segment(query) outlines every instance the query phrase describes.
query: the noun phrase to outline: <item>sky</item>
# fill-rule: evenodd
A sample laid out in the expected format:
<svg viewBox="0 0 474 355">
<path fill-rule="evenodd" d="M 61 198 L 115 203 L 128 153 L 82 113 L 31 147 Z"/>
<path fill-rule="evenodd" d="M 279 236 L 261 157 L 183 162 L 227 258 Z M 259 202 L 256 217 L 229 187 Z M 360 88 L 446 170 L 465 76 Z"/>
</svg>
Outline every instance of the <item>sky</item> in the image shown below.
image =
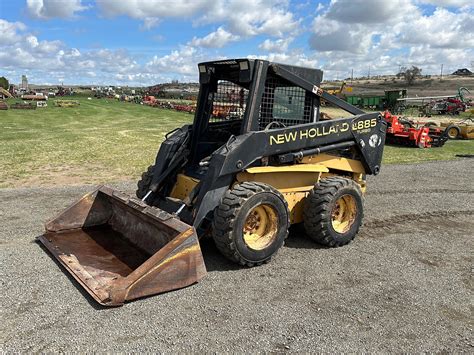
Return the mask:
<svg viewBox="0 0 474 355">
<path fill-rule="evenodd" d="M 22 74 L 27 74 L 30 83 L 41 84 L 114 85 L 145 86 L 176 80 L 182 82 L 197 81 L 197 62 L 227 58 L 259 58 L 277 62 L 324 69 L 324 79 L 341 79 L 350 77 L 353 69 L 354 77 L 371 75 L 396 74 L 400 67 L 415 65 L 421 67 L 424 74 L 439 74 L 442 64 L 444 73 L 449 73 L 459 68 L 472 68 L 474 64 L 474 0 L 200 0 L 0 0 L 0 76 L 5 76 L 13 83 L 20 83 Z"/>
</svg>

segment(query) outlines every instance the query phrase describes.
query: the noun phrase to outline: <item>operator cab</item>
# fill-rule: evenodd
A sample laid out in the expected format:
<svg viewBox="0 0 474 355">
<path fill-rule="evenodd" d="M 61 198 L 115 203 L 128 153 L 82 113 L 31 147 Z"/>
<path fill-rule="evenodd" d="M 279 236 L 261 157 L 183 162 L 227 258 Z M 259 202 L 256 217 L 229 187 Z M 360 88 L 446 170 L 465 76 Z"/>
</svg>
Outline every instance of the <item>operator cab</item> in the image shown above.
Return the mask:
<svg viewBox="0 0 474 355">
<path fill-rule="evenodd" d="M 303 88 L 292 83 L 278 74 L 279 68 L 303 77 L 314 85 L 319 86 L 322 80 L 322 70 L 304 68 L 273 63 L 261 60 L 237 59 L 201 63 L 198 66 L 199 70 L 200 92 L 197 109 L 193 126 L 195 127 L 192 139 L 193 162 L 196 164 L 207 157 L 227 142 L 231 136 L 237 136 L 252 131 L 268 130 L 319 121 L 319 113 L 320 99 Z"/>
</svg>

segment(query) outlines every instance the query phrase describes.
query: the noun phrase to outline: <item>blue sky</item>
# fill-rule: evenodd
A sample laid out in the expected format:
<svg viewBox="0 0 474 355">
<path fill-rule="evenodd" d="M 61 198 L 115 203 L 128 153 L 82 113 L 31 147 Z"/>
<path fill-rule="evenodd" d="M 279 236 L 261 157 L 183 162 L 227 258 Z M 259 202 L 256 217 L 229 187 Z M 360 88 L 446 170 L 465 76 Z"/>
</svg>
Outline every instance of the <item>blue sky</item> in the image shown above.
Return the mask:
<svg viewBox="0 0 474 355">
<path fill-rule="evenodd" d="M 81 0 L 0 0 L 0 73 L 15 83 L 19 82 L 22 74 L 27 74 L 31 82 L 38 83 L 146 85 L 177 79 L 181 81 L 194 81 L 197 77 L 196 64 L 200 61 L 233 57 L 256 57 L 285 63 L 322 68 L 327 79 L 348 77 L 353 68 L 355 75 L 367 75 L 369 68 L 372 75 L 395 73 L 400 66 L 418 65 L 428 74 L 438 73 L 441 65 L 449 72 L 461 67 L 471 68 L 474 60 L 474 9 L 472 0 L 337 0 L 329 1 L 303 0 L 299 1 L 281 0 Z"/>
</svg>

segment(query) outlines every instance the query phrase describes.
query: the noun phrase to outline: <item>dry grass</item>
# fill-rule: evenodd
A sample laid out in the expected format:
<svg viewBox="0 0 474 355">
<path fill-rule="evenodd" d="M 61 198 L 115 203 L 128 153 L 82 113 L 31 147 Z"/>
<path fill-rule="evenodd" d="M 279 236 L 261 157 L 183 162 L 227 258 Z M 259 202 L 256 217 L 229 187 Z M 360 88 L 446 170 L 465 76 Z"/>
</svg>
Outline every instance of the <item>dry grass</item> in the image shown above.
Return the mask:
<svg viewBox="0 0 474 355">
<path fill-rule="evenodd" d="M 153 162 L 160 144 L 165 134 L 176 127 L 192 121 L 193 115 L 112 100 L 75 98 L 80 101 L 80 106 L 71 108 L 54 107 L 50 99 L 48 108 L 33 110 L 16 110 L 0 111 L 0 187 L 60 185 L 91 183 L 104 183 L 122 180 L 136 180 L 147 166 Z M 453 159 L 457 153 L 472 154 L 474 150 L 474 141 L 450 141 L 443 148 L 426 149 L 387 147 L 384 156 L 384 163 L 399 163 Z M 349 116 L 345 111 L 330 107 L 323 107 L 322 110 L 335 118 Z"/>
<path fill-rule="evenodd" d="M 153 162 L 157 151 L 165 133 L 176 127 L 192 121 L 192 115 L 111 100 L 89 100 L 82 98 L 73 98 L 80 100 L 80 106 L 71 108 L 54 107 L 50 99 L 48 108 L 33 110 L 16 110 L 0 111 L 0 179 L 0 187 L 67 184 L 72 183 L 95 183 L 137 178 L 143 169 Z"/>
</svg>

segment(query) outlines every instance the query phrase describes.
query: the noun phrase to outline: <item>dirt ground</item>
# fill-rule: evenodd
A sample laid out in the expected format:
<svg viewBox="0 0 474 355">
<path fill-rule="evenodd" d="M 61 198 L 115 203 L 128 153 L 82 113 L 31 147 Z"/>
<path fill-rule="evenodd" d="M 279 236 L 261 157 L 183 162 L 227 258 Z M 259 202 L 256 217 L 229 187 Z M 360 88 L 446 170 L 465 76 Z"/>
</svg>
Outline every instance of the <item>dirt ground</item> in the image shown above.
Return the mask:
<svg viewBox="0 0 474 355">
<path fill-rule="evenodd" d="M 42 223 L 93 187 L 89 186 L 37 188 L 0 189 L 0 277 L 1 293 L 0 352 L 88 351 L 131 352 L 182 352 L 197 351 L 240 352 L 470 352 L 474 351 L 473 327 L 474 183 L 474 165 L 472 159 L 460 159 L 456 161 L 384 166 L 379 177 L 370 177 L 366 202 L 365 224 L 354 243 L 335 249 L 323 248 L 312 242 L 297 227 L 292 231 L 286 245 L 270 264 L 250 269 L 237 267 L 220 256 L 211 241 L 204 241 L 202 246 L 209 275 L 198 284 L 176 291 L 131 302 L 120 308 L 100 309 L 60 268 L 34 240 L 42 231 Z M 134 186 L 131 182 L 115 185 L 125 191 L 131 192 Z"/>
</svg>

